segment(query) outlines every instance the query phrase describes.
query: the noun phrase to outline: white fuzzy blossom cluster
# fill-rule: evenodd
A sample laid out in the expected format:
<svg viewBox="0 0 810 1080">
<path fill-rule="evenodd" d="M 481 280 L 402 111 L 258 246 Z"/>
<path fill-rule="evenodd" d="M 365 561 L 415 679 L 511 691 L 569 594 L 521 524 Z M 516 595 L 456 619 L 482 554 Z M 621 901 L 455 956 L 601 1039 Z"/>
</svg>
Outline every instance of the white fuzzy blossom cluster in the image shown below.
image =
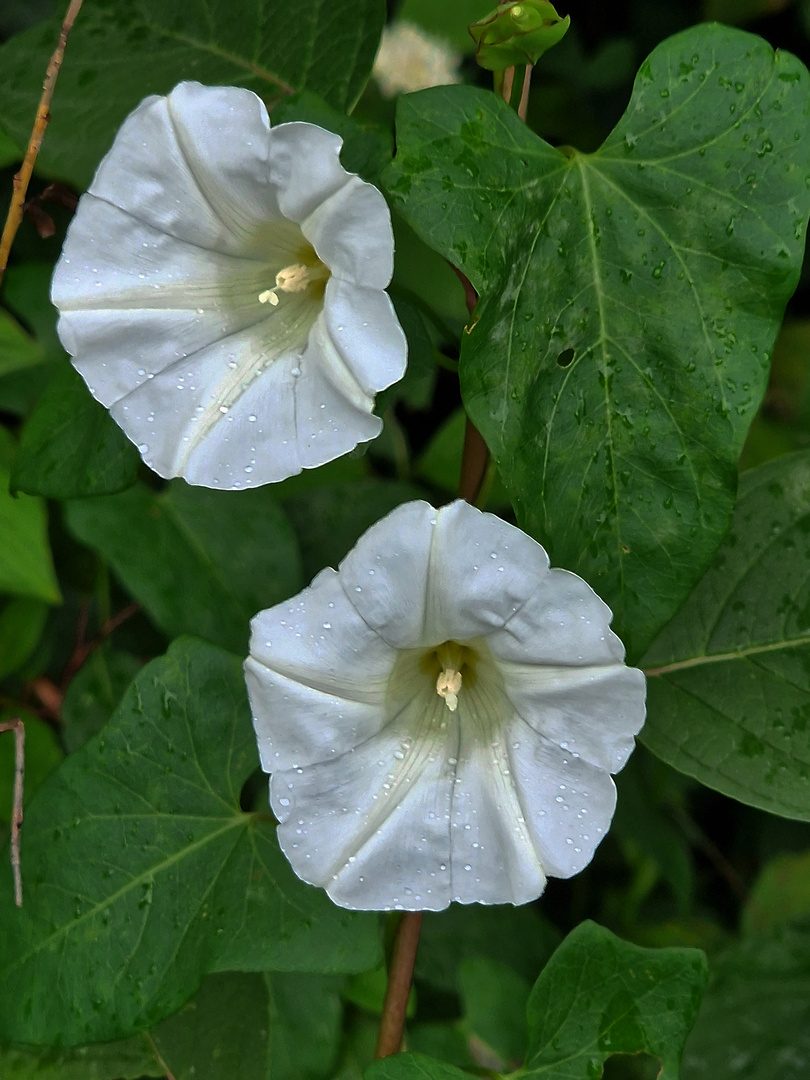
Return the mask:
<svg viewBox="0 0 810 1080">
<path fill-rule="evenodd" d="M 280 844 L 298 875 L 350 909 L 439 910 L 452 901 L 520 904 L 539 896 L 548 876 L 569 877 L 588 864 L 612 817 L 616 792 L 611 777 L 626 761 L 644 719 L 645 677 L 624 663 L 624 647 L 609 627 L 611 612 L 583 580 L 550 566 L 542 547 L 517 529 L 460 501 L 437 510 L 422 501 L 400 506 L 364 534 L 337 570 L 326 569 L 300 594 L 254 618 L 246 676 L 262 764 L 267 771 Z M 247 90 L 182 83 L 166 97 L 149 97 L 128 117 L 80 204 L 52 282 L 60 336 L 77 369 L 158 474 L 226 490 L 267 483 L 325 463 L 380 433 L 373 397 L 405 372 L 406 342 L 386 292 L 394 264 L 390 215 L 380 191 L 342 169 L 339 137 L 305 122 L 271 126 L 262 101 Z"/>
<path fill-rule="evenodd" d="M 462 58 L 445 41 L 428 33 L 415 24 L 401 20 L 388 25 L 384 30 L 372 73 L 384 96 L 389 97 L 442 85 L 459 83 L 461 79 L 459 69 Z"/>
</svg>

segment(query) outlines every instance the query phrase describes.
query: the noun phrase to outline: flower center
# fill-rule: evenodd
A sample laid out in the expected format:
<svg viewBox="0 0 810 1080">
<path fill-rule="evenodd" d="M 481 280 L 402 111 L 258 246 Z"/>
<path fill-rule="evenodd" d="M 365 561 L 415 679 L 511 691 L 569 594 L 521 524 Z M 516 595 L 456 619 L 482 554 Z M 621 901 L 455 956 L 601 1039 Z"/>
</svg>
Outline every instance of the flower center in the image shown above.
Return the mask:
<svg viewBox="0 0 810 1080">
<path fill-rule="evenodd" d="M 272 306 L 278 306 L 280 301 L 279 293 L 301 293 L 313 286 L 317 289 L 320 285 L 321 297 L 331 271 L 320 261 L 311 246 L 307 245 L 299 253 L 301 261 L 293 263 L 281 269 L 275 276 L 275 287 L 260 292 L 258 299 L 260 303 L 268 303 Z"/>
<path fill-rule="evenodd" d="M 469 651 L 453 641 L 448 641 L 439 646 L 436 650 L 436 657 L 441 667 L 435 685 L 437 694 L 444 699 L 447 706 L 451 712 L 457 711 L 458 703 L 458 696 L 462 688 L 462 669 L 465 665 L 464 653 Z"/>
</svg>

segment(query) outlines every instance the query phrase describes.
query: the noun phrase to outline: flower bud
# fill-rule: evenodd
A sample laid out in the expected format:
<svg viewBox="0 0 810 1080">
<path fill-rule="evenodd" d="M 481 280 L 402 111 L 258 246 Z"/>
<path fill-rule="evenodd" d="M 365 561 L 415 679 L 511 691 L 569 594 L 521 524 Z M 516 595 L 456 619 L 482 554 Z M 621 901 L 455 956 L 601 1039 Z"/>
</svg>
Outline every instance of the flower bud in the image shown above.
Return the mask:
<svg viewBox="0 0 810 1080">
<path fill-rule="evenodd" d="M 541 0 L 519 0 L 519 2 L 499 6 L 485 18 L 469 26 L 469 31 L 477 45 L 476 60 L 481 67 L 493 71 L 502 71 L 509 67 L 524 64 L 535 64 L 544 53 L 563 38 L 570 24 L 570 16 L 560 17 L 551 3 Z"/>
</svg>

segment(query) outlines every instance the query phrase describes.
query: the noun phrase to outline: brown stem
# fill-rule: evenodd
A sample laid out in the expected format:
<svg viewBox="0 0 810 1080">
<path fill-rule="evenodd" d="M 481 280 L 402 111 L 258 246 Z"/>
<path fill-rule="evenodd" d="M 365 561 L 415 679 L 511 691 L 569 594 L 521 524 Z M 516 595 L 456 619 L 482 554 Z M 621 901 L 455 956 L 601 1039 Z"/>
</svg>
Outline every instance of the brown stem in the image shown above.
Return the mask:
<svg viewBox="0 0 810 1080">
<path fill-rule="evenodd" d="M 23 821 L 23 796 L 25 728 L 23 722 L 19 717 L 0 724 L 0 733 L 13 730 L 15 737 L 15 774 L 11 825 L 10 856 L 14 883 L 15 903 L 17 907 L 22 907 L 22 888 L 20 850 L 20 832 Z"/>
<path fill-rule="evenodd" d="M 481 491 L 486 475 L 489 459 L 488 449 L 481 434 L 468 418 L 466 424 L 458 497 L 474 505 Z"/>
<path fill-rule="evenodd" d="M 21 168 L 14 178 L 12 199 L 0 243 L 0 282 L 6 268 L 11 247 L 22 219 L 27 190 L 50 116 L 50 106 L 70 31 L 82 5 L 83 0 L 71 0 L 60 34 L 58 42 L 47 68 L 43 89 L 32 132 Z"/>
<path fill-rule="evenodd" d="M 519 118 L 525 122 L 526 120 L 533 65 L 526 66 L 520 101 L 517 110 Z"/>
<path fill-rule="evenodd" d="M 422 920 L 422 912 L 405 912 L 396 933 L 388 976 L 388 982 L 374 1058 L 382 1058 L 399 1052 L 402 1042 L 406 1013 Z"/>
<path fill-rule="evenodd" d="M 486 475 L 489 459 L 487 446 L 479 432 L 468 418 L 466 426 L 458 496 L 468 502 L 474 504 L 482 488 Z M 471 318 L 479 298 L 477 293 L 467 277 L 457 267 L 453 267 L 464 288 L 467 308 Z"/>
<path fill-rule="evenodd" d="M 86 617 L 82 623 L 82 614 L 81 610 L 77 627 L 76 642 L 74 650 L 65 667 L 61 681 L 63 693 L 72 679 L 88 658 L 116 629 L 135 614 L 139 609 L 139 604 L 132 602 L 116 614 L 107 619 L 95 637 L 88 642 L 84 642 L 84 636 L 86 629 Z"/>
</svg>

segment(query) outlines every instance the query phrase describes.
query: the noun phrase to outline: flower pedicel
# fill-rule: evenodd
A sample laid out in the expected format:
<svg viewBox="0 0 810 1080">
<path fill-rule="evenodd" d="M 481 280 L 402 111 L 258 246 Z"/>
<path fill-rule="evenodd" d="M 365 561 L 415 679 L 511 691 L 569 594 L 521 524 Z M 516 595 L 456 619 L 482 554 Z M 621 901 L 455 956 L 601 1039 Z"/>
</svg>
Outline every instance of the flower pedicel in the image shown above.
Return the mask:
<svg viewBox="0 0 810 1080">
<path fill-rule="evenodd" d="M 232 489 L 273 482 L 334 459 L 379 434 L 382 422 L 372 413 L 375 393 L 402 378 L 406 357 L 406 340 L 385 291 L 393 270 L 393 237 L 388 207 L 379 191 L 343 169 L 339 160 L 341 138 L 309 123 L 288 123 L 271 128 L 263 101 L 246 89 L 181 83 L 166 97 L 149 97 L 127 118 L 79 206 L 54 275 L 51 297 L 60 314 L 58 334 L 91 390 L 139 448 L 146 463 L 163 477 L 181 476 L 193 484 Z"/>
<path fill-rule="evenodd" d="M 326 569 L 299 595 L 255 616 L 246 675 L 263 768 L 271 773 L 270 790 L 281 846 L 299 877 L 323 888 L 341 906 L 363 909 L 439 910 L 451 901 L 522 904 L 539 896 L 548 876 L 569 877 L 586 866 L 610 823 L 617 793 L 610 775 L 624 766 L 645 716 L 645 680 L 641 671 L 625 666 L 623 645 L 609 627 L 611 612 L 580 577 L 552 568 L 542 547 L 521 531 L 460 501 L 438 510 L 419 500 L 399 507 L 365 533 L 336 570 Z"/>
</svg>

